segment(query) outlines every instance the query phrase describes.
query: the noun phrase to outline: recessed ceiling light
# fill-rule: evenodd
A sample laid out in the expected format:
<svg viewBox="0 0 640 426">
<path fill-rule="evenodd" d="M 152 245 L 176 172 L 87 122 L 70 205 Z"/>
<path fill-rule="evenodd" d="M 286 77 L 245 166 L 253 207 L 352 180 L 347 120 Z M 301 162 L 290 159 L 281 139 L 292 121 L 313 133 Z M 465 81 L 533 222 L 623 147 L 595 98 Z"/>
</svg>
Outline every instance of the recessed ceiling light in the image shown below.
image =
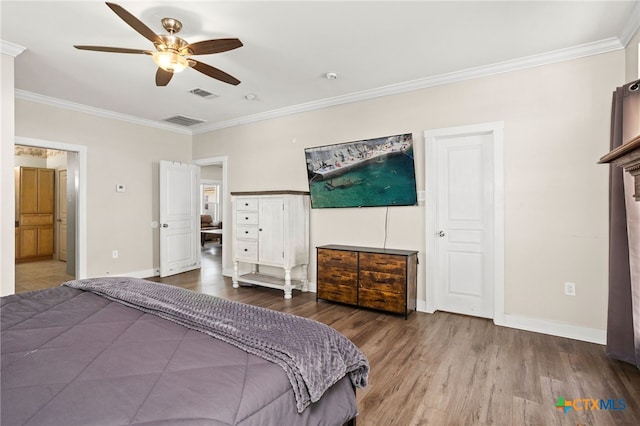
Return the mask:
<svg viewBox="0 0 640 426">
<path fill-rule="evenodd" d="M 325 74 L 325 77 L 329 80 L 334 80 L 338 78 L 338 77 L 337 73 L 333 72 L 329 72 Z"/>
<path fill-rule="evenodd" d="M 257 96 L 254 94 L 247 94 L 246 96 L 245 94 L 245 99 L 249 101 L 252 101 L 257 99 Z"/>
</svg>

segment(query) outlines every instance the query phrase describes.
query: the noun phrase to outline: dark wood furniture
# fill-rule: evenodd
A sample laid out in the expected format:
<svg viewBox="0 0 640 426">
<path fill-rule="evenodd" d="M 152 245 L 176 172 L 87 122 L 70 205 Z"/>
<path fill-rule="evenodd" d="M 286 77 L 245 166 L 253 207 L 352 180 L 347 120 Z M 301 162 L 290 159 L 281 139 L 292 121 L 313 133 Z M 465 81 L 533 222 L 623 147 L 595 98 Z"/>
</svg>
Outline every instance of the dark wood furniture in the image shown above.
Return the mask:
<svg viewBox="0 0 640 426">
<path fill-rule="evenodd" d="M 417 282 L 417 251 L 337 245 L 317 246 L 317 299 L 322 299 L 395 313 L 404 314 L 406 319 L 410 311 L 416 310 Z"/>
<path fill-rule="evenodd" d="M 620 167 L 621 167 L 634 177 L 635 192 L 634 197 L 635 201 L 640 202 L 640 134 L 637 137 L 618 147 L 600 159 L 599 164 L 612 163 Z"/>
</svg>

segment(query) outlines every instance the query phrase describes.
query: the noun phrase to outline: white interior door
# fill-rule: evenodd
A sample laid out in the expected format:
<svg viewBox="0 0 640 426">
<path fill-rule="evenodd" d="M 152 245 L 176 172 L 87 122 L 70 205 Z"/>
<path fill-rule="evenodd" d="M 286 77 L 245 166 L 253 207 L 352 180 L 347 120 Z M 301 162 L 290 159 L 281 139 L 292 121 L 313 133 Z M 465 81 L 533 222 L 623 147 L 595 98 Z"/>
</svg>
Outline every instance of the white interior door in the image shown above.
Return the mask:
<svg viewBox="0 0 640 426">
<path fill-rule="evenodd" d="M 199 208 L 199 187 L 200 169 L 197 165 L 165 161 L 160 161 L 160 276 L 163 277 L 200 268 Z"/>
<path fill-rule="evenodd" d="M 431 220 L 427 225 L 427 240 L 431 242 L 431 256 L 427 263 L 427 269 L 430 273 L 431 288 L 427 287 L 427 298 L 432 297 L 432 309 L 490 318 L 494 318 L 497 300 L 503 305 L 502 272 L 496 269 L 502 262 L 502 248 L 496 249 L 496 237 L 502 234 L 501 214 L 496 214 L 496 169 L 495 136 L 493 131 L 480 130 L 471 128 L 445 129 L 428 135 L 425 131 L 428 147 L 426 151 L 428 174 L 427 185 L 431 188 L 428 209 Z M 502 184 L 500 180 L 497 187 L 501 191 Z M 499 311 L 503 311 L 503 306 L 499 306 Z"/>
</svg>

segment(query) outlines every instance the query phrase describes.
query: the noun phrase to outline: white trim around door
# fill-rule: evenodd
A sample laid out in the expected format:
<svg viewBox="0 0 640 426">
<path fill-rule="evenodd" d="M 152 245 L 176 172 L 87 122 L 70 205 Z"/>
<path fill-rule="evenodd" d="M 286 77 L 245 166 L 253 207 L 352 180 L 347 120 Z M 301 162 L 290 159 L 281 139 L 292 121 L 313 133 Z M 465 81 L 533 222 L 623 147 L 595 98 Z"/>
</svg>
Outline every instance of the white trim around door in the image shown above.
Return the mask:
<svg viewBox="0 0 640 426">
<path fill-rule="evenodd" d="M 490 135 L 493 151 L 493 224 L 492 228 L 494 245 L 493 250 L 493 290 L 494 299 L 493 320 L 496 325 L 504 325 L 504 195 L 503 122 L 486 123 L 455 127 L 426 130 L 424 134 L 425 142 L 425 197 L 426 209 L 425 237 L 426 245 L 425 249 L 426 257 L 426 293 L 425 312 L 434 313 L 438 308 L 436 299 L 437 269 L 436 248 L 437 238 L 437 174 L 438 170 L 437 153 L 437 145 L 439 141 L 456 137 L 461 137 L 477 135 Z"/>
</svg>

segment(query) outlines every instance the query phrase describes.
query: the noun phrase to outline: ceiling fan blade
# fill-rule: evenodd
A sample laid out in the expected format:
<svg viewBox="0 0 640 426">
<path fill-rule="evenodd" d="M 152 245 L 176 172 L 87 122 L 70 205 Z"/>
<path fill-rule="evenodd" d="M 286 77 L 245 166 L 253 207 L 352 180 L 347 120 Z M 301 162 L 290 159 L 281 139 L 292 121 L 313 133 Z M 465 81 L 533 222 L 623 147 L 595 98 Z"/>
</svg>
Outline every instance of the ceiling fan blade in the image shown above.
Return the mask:
<svg viewBox="0 0 640 426">
<path fill-rule="evenodd" d="M 167 71 L 161 68 L 158 68 L 156 74 L 156 85 L 159 86 L 165 86 L 169 83 L 173 76 L 173 73 Z"/>
<path fill-rule="evenodd" d="M 117 53 L 138 54 L 152 54 L 152 52 L 144 50 L 136 49 L 122 48 L 114 47 L 98 46 L 78 45 L 74 45 L 74 47 L 81 50 L 85 50 L 107 52 Z"/>
<path fill-rule="evenodd" d="M 243 46 L 242 42 L 236 38 L 229 38 L 225 39 L 220 39 L 208 40 L 192 43 L 186 47 L 193 52 L 192 55 L 200 55 L 211 54 L 229 51 Z"/>
<path fill-rule="evenodd" d="M 216 68 L 201 62 L 191 59 L 188 60 L 193 63 L 192 67 L 198 71 L 208 76 L 221 81 L 234 85 L 238 85 L 241 81 L 234 77 Z"/>
<path fill-rule="evenodd" d="M 162 39 L 143 23 L 137 18 L 131 14 L 126 10 L 118 4 L 106 2 L 107 6 L 113 10 L 117 15 L 136 31 L 149 40 L 153 43 L 156 44 L 164 45 Z"/>
</svg>

